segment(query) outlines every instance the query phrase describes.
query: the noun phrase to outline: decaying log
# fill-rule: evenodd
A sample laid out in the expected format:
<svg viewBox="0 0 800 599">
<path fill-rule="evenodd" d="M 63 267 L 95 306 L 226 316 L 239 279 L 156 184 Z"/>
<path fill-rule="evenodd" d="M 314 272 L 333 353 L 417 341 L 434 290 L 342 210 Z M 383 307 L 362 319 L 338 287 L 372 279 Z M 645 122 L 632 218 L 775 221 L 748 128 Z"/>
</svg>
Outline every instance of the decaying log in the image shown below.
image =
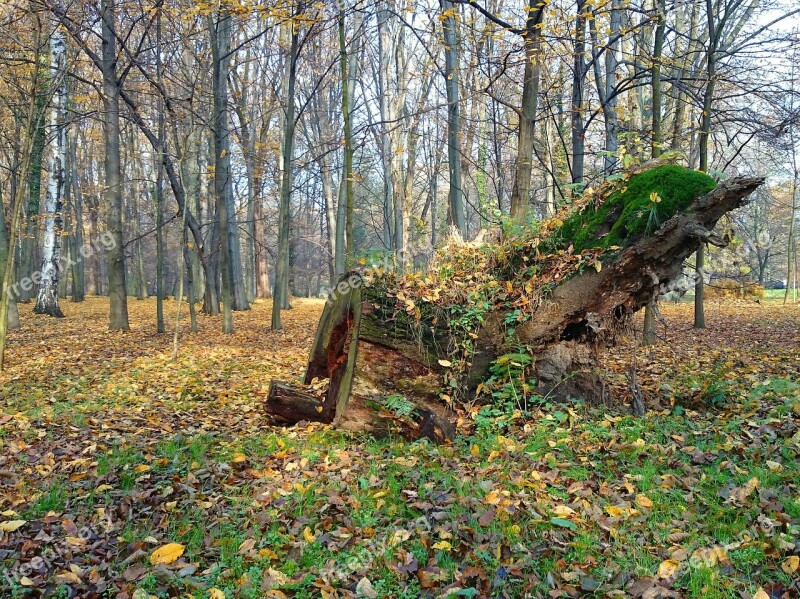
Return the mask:
<svg viewBox="0 0 800 599">
<path fill-rule="evenodd" d="M 271 381 L 269 393 L 269 413 L 278 422 L 291 425 L 304 421 L 330 423 L 333 419 L 331 414 L 326 410 L 323 402 L 318 398 L 295 387 L 276 381 Z"/>
<path fill-rule="evenodd" d="M 316 379 L 329 379 L 327 391 L 322 400 L 302 390 L 280 382 L 272 382 L 266 408 L 267 412 L 279 422 L 287 424 L 308 420 L 330 423 L 344 430 L 382 435 L 396 433 L 412 438 L 429 438 L 440 442 L 455 436 L 455 416 L 439 399 L 440 375 L 420 359 L 409 340 L 390 334 L 391 328 L 376 315 L 375 303 L 363 300 L 363 279 L 356 273 L 344 277 L 326 304 L 315 336 L 304 381 L 308 385 Z M 297 409 L 291 410 L 294 401 Z"/>
<path fill-rule="evenodd" d="M 357 273 L 349 273 L 341 281 L 325 306 L 311 352 L 305 382 L 330 379 L 325 396 L 321 399 L 281 383 L 273 383 L 265 410 L 281 422 L 322 421 L 346 430 L 382 434 L 396 432 L 411 438 L 427 437 L 440 442 L 455 436 L 456 413 L 447 405 L 442 366 L 449 346 L 445 332 L 434 330 L 411 332 L 397 317 L 395 299 L 382 297 Z M 523 343 L 535 357 L 531 369 L 538 394 L 555 398 L 574 397 L 606 401 L 606 387 L 597 372 L 599 349 L 614 343 L 619 326 L 660 292 L 661 287 L 681 274 L 683 262 L 704 243 L 721 243 L 725 240 L 711 233 L 721 217 L 742 205 L 764 179 L 740 177 L 725 181 L 708 194 L 698 198 L 654 231 L 606 258 L 600 269 L 590 268 L 561 282 L 541 301 L 530 319 L 516 327 L 514 344 Z M 506 312 L 495 310 L 476 332 L 475 350 L 459 384 L 468 396 L 486 378 L 490 366 L 497 357 L 513 350 L 504 327 Z"/>
</svg>

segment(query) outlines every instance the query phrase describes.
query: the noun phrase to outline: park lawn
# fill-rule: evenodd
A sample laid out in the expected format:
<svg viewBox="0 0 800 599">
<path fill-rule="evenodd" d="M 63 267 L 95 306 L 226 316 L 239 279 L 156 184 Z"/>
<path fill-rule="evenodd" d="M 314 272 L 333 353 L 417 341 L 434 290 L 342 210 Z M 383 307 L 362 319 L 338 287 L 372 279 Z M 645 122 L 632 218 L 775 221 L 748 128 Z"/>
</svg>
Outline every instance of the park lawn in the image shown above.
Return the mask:
<svg viewBox="0 0 800 599">
<path fill-rule="evenodd" d="M 261 409 L 272 377 L 290 381 L 301 377 L 322 302 L 300 299 L 284 318 L 284 332 L 269 331 L 270 302 L 258 302 L 250 313 L 236 314 L 237 333 L 223 337 L 218 319 L 203 317 L 198 335 L 183 335 L 180 360 L 172 361 L 172 335 L 155 336 L 154 301 L 131 302 L 132 333 L 106 332 L 107 300 L 93 297 L 83 305 L 65 304 L 66 320 L 30 316 L 11 337 L 8 369 L 0 378 L 0 596 L 161 597 L 330 597 L 509 596 L 780 597 L 800 581 L 800 308 L 775 301 L 707 303 L 707 331 L 691 329 L 691 304 L 661 306 L 668 326 L 658 331 L 665 338 L 652 350 L 637 349 L 638 374 L 652 410 L 645 418 L 631 417 L 624 408 L 627 369 L 635 347 L 628 341 L 608 355 L 608 379 L 623 405 L 610 407 L 540 402 L 524 415 L 515 410 L 482 410 L 465 416 L 460 437 L 449 445 L 348 436 L 318 424 L 284 429 L 270 426 Z"/>
</svg>

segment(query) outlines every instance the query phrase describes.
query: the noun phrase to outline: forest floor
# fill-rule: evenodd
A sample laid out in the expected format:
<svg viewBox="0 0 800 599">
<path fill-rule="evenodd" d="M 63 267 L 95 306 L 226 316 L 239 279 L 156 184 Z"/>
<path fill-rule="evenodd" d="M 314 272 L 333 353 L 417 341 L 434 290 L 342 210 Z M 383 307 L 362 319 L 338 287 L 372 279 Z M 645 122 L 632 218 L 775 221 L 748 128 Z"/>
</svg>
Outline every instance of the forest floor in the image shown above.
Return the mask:
<svg viewBox="0 0 800 599">
<path fill-rule="evenodd" d="M 638 350 L 638 373 L 652 412 L 636 419 L 620 408 L 541 404 L 527 420 L 517 414 L 475 413 L 456 442 L 446 445 L 350 437 L 319 425 L 288 429 L 270 427 L 261 410 L 271 378 L 293 381 L 301 376 L 322 302 L 300 299 L 285 317 L 285 332 L 270 332 L 268 301 L 237 317 L 235 335 L 221 335 L 219 319 L 202 317 L 200 334 L 183 336 L 180 360 L 172 362 L 172 335 L 155 335 L 155 301 L 130 302 L 132 333 L 107 333 L 107 300 L 95 297 L 80 305 L 66 303 L 64 320 L 26 316 L 23 328 L 12 333 L 8 350 L 9 368 L 0 378 L 0 596 L 147 598 L 153 596 L 232 597 L 532 597 L 587 596 L 775 598 L 800 594 L 800 308 L 775 302 L 707 303 L 708 330 L 691 329 L 691 304 L 663 305 L 667 337 L 650 351 Z M 634 345 L 627 341 L 608 357 L 612 386 L 623 394 Z"/>
</svg>

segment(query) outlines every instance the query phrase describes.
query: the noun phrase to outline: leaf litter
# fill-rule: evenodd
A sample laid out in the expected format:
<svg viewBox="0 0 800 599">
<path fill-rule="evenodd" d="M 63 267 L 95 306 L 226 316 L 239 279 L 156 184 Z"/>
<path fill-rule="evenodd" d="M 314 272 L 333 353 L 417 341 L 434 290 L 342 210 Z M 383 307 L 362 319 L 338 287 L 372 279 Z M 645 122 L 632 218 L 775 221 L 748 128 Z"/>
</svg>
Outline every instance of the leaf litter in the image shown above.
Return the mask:
<svg viewBox="0 0 800 599">
<path fill-rule="evenodd" d="M 0 592 L 3 596 L 158 597 L 578 597 L 794 597 L 800 583 L 800 465 L 800 311 L 772 303 L 710 303 L 706 332 L 692 330 L 690 304 L 661 307 L 669 325 L 665 342 L 638 352 L 639 378 L 653 412 L 635 419 L 618 408 L 542 402 L 530 419 L 513 418 L 479 436 L 474 412 L 462 418 L 462 437 L 450 445 L 348 436 L 318 424 L 287 429 L 272 426 L 261 410 L 271 378 L 291 381 L 301 377 L 322 302 L 299 300 L 285 316 L 285 332 L 269 331 L 269 302 L 257 303 L 250 313 L 237 314 L 237 333 L 221 337 L 218 319 L 201 317 L 199 334 L 182 336 L 181 359 L 171 361 L 171 335 L 154 336 L 154 304 L 131 302 L 132 334 L 109 333 L 104 329 L 107 301 L 94 298 L 81 305 L 68 305 L 64 321 L 33 317 L 9 339 L 10 368 L 0 375 L 3 400 L 0 416 Z M 624 343 L 607 358 L 611 388 L 624 405 L 633 343 Z"/>
</svg>

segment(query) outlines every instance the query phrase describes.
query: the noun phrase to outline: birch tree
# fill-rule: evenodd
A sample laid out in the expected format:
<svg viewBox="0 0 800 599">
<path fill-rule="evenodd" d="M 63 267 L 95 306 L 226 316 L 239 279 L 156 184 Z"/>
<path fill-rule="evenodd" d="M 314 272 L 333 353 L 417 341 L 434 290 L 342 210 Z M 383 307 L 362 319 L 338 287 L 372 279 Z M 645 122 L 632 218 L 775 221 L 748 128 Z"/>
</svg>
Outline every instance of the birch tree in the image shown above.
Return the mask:
<svg viewBox="0 0 800 599">
<path fill-rule="evenodd" d="M 67 151 L 67 133 L 66 112 L 67 94 L 66 71 L 66 47 L 63 29 L 56 23 L 55 28 L 50 40 L 50 75 L 53 91 L 50 108 L 50 128 L 53 134 L 48 165 L 48 181 L 44 215 L 45 221 L 40 274 L 40 284 L 34 312 L 60 318 L 64 316 L 59 304 L 59 282 L 63 223 L 62 216 L 65 182 L 65 170 Z"/>
</svg>

